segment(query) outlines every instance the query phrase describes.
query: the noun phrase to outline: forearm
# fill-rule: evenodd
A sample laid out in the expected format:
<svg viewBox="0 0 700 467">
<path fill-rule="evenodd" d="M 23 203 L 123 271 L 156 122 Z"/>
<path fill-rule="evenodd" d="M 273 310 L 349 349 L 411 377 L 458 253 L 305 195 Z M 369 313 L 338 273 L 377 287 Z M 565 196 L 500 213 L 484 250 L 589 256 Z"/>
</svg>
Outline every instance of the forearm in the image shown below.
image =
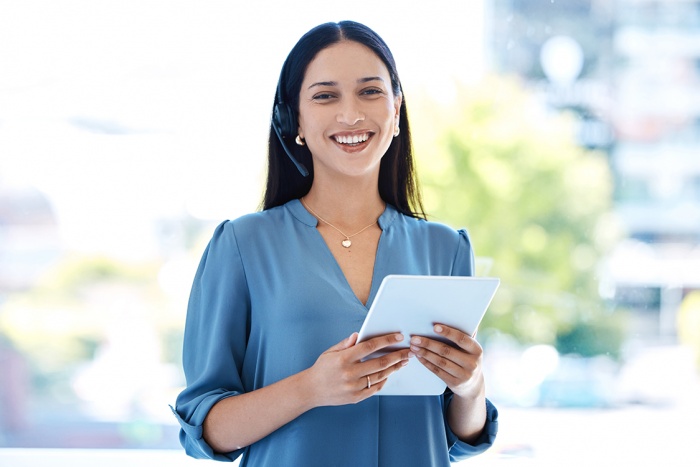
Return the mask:
<svg viewBox="0 0 700 467">
<path fill-rule="evenodd" d="M 486 400 L 484 391 L 480 390 L 474 397 L 461 397 L 454 394 L 447 409 L 447 421 L 454 434 L 463 442 L 470 443 L 476 440 L 481 434 L 486 423 Z"/>
<path fill-rule="evenodd" d="M 207 415 L 203 425 L 203 438 L 218 453 L 227 453 L 244 447 L 256 442 L 310 409 L 321 406 L 356 403 L 373 395 L 382 388 L 388 376 L 402 367 L 408 360 L 408 350 L 394 351 L 380 358 L 372 358 L 366 361 L 361 361 L 374 352 L 390 345 L 394 345 L 403 339 L 402 334 L 394 333 L 376 337 L 356 345 L 357 332 L 333 346 L 321 355 L 312 367 L 261 389 L 224 399 L 215 404 Z M 371 375 L 376 379 L 372 387 L 366 381 Z"/>
<path fill-rule="evenodd" d="M 254 443 L 315 406 L 310 392 L 304 386 L 304 371 L 258 390 L 221 400 L 212 407 L 203 424 L 203 436 L 207 443 L 217 452 L 224 453 L 233 451 Z"/>
</svg>

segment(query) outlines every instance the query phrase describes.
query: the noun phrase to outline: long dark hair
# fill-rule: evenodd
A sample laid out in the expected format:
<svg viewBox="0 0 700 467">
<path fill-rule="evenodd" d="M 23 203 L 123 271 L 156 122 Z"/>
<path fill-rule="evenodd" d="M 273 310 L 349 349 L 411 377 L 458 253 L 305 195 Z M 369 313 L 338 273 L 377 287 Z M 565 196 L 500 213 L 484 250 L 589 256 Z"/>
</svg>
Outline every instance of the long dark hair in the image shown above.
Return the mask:
<svg viewBox="0 0 700 467">
<path fill-rule="evenodd" d="M 368 47 L 381 59 L 389 71 L 393 92 L 397 96 L 403 94 L 393 55 L 384 41 L 373 30 L 357 22 L 343 21 L 337 23 L 326 23 L 313 28 L 300 39 L 290 52 L 282 68 L 275 105 L 281 97 L 298 116 L 300 90 L 308 65 L 321 50 L 344 40 L 354 41 Z M 426 218 L 415 171 L 410 130 L 406 107 L 406 99 L 403 95 L 399 118 L 400 135 L 394 138 L 381 161 L 378 186 L 381 198 L 401 212 L 412 217 Z M 310 191 L 314 173 L 311 153 L 306 145 L 286 144 L 288 148 L 299 162 L 310 171 L 307 177 L 302 176 L 285 152 L 283 146 L 271 125 L 268 144 L 268 161 L 267 182 L 261 207 L 264 211 L 305 195 Z"/>
</svg>

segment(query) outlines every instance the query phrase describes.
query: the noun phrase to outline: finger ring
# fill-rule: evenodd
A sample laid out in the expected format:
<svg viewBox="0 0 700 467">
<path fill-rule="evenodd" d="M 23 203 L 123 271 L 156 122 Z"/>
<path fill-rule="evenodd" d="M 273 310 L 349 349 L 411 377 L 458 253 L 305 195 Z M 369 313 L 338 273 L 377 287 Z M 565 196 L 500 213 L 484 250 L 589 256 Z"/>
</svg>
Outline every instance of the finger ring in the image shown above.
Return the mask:
<svg viewBox="0 0 700 467">
<path fill-rule="evenodd" d="M 369 375 L 366 376 L 367 380 L 367 389 L 370 389 L 371 385 L 371 381 Z"/>
</svg>

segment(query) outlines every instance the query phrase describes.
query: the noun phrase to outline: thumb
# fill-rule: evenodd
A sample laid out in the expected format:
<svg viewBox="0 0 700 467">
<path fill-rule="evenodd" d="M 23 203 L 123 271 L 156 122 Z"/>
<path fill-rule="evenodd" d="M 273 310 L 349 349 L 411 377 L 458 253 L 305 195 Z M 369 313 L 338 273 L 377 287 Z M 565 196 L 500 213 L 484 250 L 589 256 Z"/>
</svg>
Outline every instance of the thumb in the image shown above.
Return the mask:
<svg viewBox="0 0 700 467">
<path fill-rule="evenodd" d="M 357 340 L 358 333 L 354 332 L 348 337 L 344 339 L 330 348 L 329 347 L 328 351 L 338 351 L 346 349 L 353 346 Z"/>
</svg>

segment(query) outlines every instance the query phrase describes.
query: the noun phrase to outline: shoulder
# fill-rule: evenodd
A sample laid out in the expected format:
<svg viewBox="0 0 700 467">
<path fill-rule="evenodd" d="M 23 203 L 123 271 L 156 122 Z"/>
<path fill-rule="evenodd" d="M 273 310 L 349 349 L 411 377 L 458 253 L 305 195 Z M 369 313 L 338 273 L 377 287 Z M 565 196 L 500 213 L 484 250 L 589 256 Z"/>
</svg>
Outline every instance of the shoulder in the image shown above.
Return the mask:
<svg viewBox="0 0 700 467">
<path fill-rule="evenodd" d="M 215 235 L 231 236 L 240 238 L 255 234 L 270 229 L 278 228 L 285 224 L 288 220 L 286 215 L 284 205 L 267 210 L 245 214 L 237 218 L 224 221 L 216 228 Z"/>
<path fill-rule="evenodd" d="M 213 235 L 212 243 L 225 244 L 238 250 L 240 254 L 248 258 L 252 258 L 257 254 L 264 252 L 266 254 L 279 253 L 285 244 L 285 240 L 300 235 L 308 227 L 315 227 L 311 222 L 301 218 L 299 213 L 295 210 L 293 205 L 283 205 L 262 211 L 245 214 L 237 218 L 220 223 Z"/>
<path fill-rule="evenodd" d="M 408 234 L 434 242 L 438 242 L 441 244 L 454 244 L 464 242 L 468 245 L 471 244 L 467 230 L 463 228 L 457 229 L 444 223 L 412 217 L 402 214 L 398 214 L 396 222 L 397 226 L 402 229 L 405 229 Z"/>
<path fill-rule="evenodd" d="M 415 257 L 424 259 L 430 262 L 431 266 L 430 270 L 437 274 L 464 275 L 472 275 L 474 268 L 474 254 L 470 238 L 466 229 L 457 229 L 444 223 L 414 218 L 404 215 L 398 215 L 392 225 L 396 233 L 391 236 L 397 240 L 403 248 L 407 248 Z"/>
</svg>

